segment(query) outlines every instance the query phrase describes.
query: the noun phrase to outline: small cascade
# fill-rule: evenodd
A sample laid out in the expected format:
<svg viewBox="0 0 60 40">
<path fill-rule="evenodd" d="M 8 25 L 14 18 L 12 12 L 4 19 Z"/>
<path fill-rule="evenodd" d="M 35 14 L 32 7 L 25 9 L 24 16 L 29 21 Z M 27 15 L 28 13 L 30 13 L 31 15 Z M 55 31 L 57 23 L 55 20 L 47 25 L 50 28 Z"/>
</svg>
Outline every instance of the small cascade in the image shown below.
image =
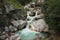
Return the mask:
<svg viewBox="0 0 60 40">
<path fill-rule="evenodd" d="M 30 23 L 37 17 L 38 17 L 37 12 L 36 10 L 35 16 L 32 17 L 28 15 L 31 14 L 31 11 L 27 11 L 27 19 L 30 19 L 28 20 L 27 20 L 27 24 L 25 29 L 18 31 L 20 32 L 20 36 L 22 40 L 28 40 L 32 38 L 32 39 L 36 37 L 37 36 L 35 35 L 40 33 L 36 31 L 32 31 L 29 27 Z M 33 29 L 35 28 L 33 27 L 32 27 Z"/>
<path fill-rule="evenodd" d="M 37 13 L 38 15 L 38 11 L 36 11 L 36 15 L 34 16 L 38 16 Z"/>
<path fill-rule="evenodd" d="M 34 16 L 30 16 L 30 14 L 32 14 L 33 11 L 31 11 L 31 10 L 27 11 L 27 24 L 25 29 L 19 30 L 16 34 L 20 34 L 21 40 L 32 40 L 37 37 L 36 34 L 39 35 L 41 38 L 43 34 L 41 32 L 34 31 L 35 27 L 32 27 L 32 29 L 30 29 L 30 26 L 33 21 L 35 18 L 39 18 L 40 17 L 40 15 L 38 15 L 39 10 L 36 10 L 35 8 L 34 9 L 37 11 L 34 11 L 35 14 L 34 14 Z M 27 5 L 28 8 L 27 9 L 29 8 L 28 5 Z M 32 30 L 33 29 L 33 30 Z M 40 40 L 40 39 L 39 40 Z"/>
</svg>

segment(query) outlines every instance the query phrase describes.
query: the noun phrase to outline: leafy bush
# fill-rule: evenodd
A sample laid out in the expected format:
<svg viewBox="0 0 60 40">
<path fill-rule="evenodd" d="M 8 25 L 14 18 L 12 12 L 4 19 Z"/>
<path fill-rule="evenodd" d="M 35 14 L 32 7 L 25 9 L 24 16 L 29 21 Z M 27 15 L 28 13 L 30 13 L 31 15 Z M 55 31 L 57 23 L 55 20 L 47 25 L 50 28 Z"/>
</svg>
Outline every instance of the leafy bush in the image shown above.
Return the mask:
<svg viewBox="0 0 60 40">
<path fill-rule="evenodd" d="M 26 5 L 25 4 L 30 2 L 31 1 L 33 0 L 18 0 L 22 5 Z"/>
<path fill-rule="evenodd" d="M 44 4 L 43 2 L 43 7 L 45 11 L 46 22 L 49 24 L 50 28 L 54 29 L 56 33 L 58 33 L 59 35 L 60 31 L 60 24 L 59 26 L 60 22 L 59 19 L 60 21 L 60 0 L 45 0 Z"/>
</svg>

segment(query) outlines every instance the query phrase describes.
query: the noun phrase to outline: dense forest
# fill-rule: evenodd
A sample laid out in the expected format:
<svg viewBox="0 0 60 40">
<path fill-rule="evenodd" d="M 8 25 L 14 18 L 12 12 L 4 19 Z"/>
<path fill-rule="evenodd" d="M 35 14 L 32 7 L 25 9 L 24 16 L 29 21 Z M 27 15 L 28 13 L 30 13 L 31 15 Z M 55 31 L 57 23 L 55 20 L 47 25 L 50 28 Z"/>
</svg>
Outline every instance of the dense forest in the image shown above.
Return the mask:
<svg viewBox="0 0 60 40">
<path fill-rule="evenodd" d="M 51 29 L 52 29 L 58 34 L 60 34 L 60 7 L 59 3 L 60 5 L 60 0 L 45 0 L 44 4 L 43 2 L 44 13 L 45 11 L 45 15 L 46 19 L 45 17 L 47 23 L 49 24 L 50 28 Z"/>
</svg>

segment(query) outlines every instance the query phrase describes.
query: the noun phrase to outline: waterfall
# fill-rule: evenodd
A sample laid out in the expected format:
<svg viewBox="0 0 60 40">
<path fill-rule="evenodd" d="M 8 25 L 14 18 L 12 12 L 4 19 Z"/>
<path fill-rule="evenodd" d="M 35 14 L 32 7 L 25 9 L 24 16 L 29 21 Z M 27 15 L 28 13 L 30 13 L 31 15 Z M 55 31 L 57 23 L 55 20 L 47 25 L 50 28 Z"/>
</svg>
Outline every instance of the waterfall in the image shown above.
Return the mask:
<svg viewBox="0 0 60 40">
<path fill-rule="evenodd" d="M 28 15 L 31 14 L 31 11 L 28 11 L 27 14 L 27 18 L 28 20 L 29 18 L 29 22 L 27 19 L 27 27 L 28 29 L 30 24 L 36 17 L 38 17 L 37 13 L 39 12 L 37 11 L 36 10 L 35 16 L 32 17 Z"/>
<path fill-rule="evenodd" d="M 30 40 L 32 37 L 32 39 L 36 37 L 36 34 L 39 34 L 39 32 L 33 31 L 29 28 L 30 23 L 37 17 L 38 17 L 37 13 L 38 11 L 35 12 L 35 16 L 32 17 L 31 15 L 30 17 L 31 11 L 27 11 L 27 19 L 30 19 L 28 20 L 27 20 L 27 24 L 25 29 L 20 30 L 18 33 L 20 33 L 20 36 L 22 40 Z M 35 28 L 33 27 L 32 27 L 33 29 Z M 40 34 L 40 36 L 41 36 L 41 35 Z"/>
<path fill-rule="evenodd" d="M 37 15 L 38 11 L 36 11 L 36 15 L 34 16 L 39 16 Z"/>
<path fill-rule="evenodd" d="M 32 29 L 30 29 L 30 27 L 29 27 L 31 23 L 32 23 L 34 19 L 40 17 L 40 15 L 38 15 L 38 9 L 37 11 L 36 9 L 35 14 L 34 16 L 30 16 L 31 13 L 32 15 L 31 11 L 27 11 L 27 24 L 25 29 L 19 30 L 19 32 L 16 32 L 20 34 L 21 40 L 28 40 L 36 38 L 36 34 L 39 34 L 40 37 L 42 37 L 42 33 L 35 31 L 33 31 L 31 30 L 33 29 L 34 30 L 34 28 L 33 26 Z"/>
</svg>

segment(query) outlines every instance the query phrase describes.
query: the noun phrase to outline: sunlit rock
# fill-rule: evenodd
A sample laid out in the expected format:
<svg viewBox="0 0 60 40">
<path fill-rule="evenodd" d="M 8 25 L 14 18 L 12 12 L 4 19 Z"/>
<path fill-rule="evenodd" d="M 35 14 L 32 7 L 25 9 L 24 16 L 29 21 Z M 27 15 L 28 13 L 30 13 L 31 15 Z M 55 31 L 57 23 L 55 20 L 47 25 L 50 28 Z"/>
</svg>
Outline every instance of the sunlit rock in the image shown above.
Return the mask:
<svg viewBox="0 0 60 40">
<path fill-rule="evenodd" d="M 14 26 L 18 27 L 19 24 L 17 20 L 16 22 L 15 20 L 11 22 Z"/>
<path fill-rule="evenodd" d="M 34 9 L 34 8 L 29 7 L 31 8 L 28 9 L 32 12 Z"/>
<path fill-rule="evenodd" d="M 44 20 L 45 19 L 40 19 L 36 21 L 33 21 L 31 24 L 31 26 L 35 28 L 34 30 L 43 31 L 48 31 L 48 27 Z"/>
<path fill-rule="evenodd" d="M 30 4 L 26 5 L 25 4 L 24 9 L 29 9 L 30 5 Z"/>
<path fill-rule="evenodd" d="M 14 9 L 12 5 L 6 5 L 5 4 L 6 12 L 9 13 L 9 11 L 15 10 Z"/>
<path fill-rule="evenodd" d="M 16 32 L 18 29 L 14 27 L 13 30 L 14 31 Z"/>
</svg>

